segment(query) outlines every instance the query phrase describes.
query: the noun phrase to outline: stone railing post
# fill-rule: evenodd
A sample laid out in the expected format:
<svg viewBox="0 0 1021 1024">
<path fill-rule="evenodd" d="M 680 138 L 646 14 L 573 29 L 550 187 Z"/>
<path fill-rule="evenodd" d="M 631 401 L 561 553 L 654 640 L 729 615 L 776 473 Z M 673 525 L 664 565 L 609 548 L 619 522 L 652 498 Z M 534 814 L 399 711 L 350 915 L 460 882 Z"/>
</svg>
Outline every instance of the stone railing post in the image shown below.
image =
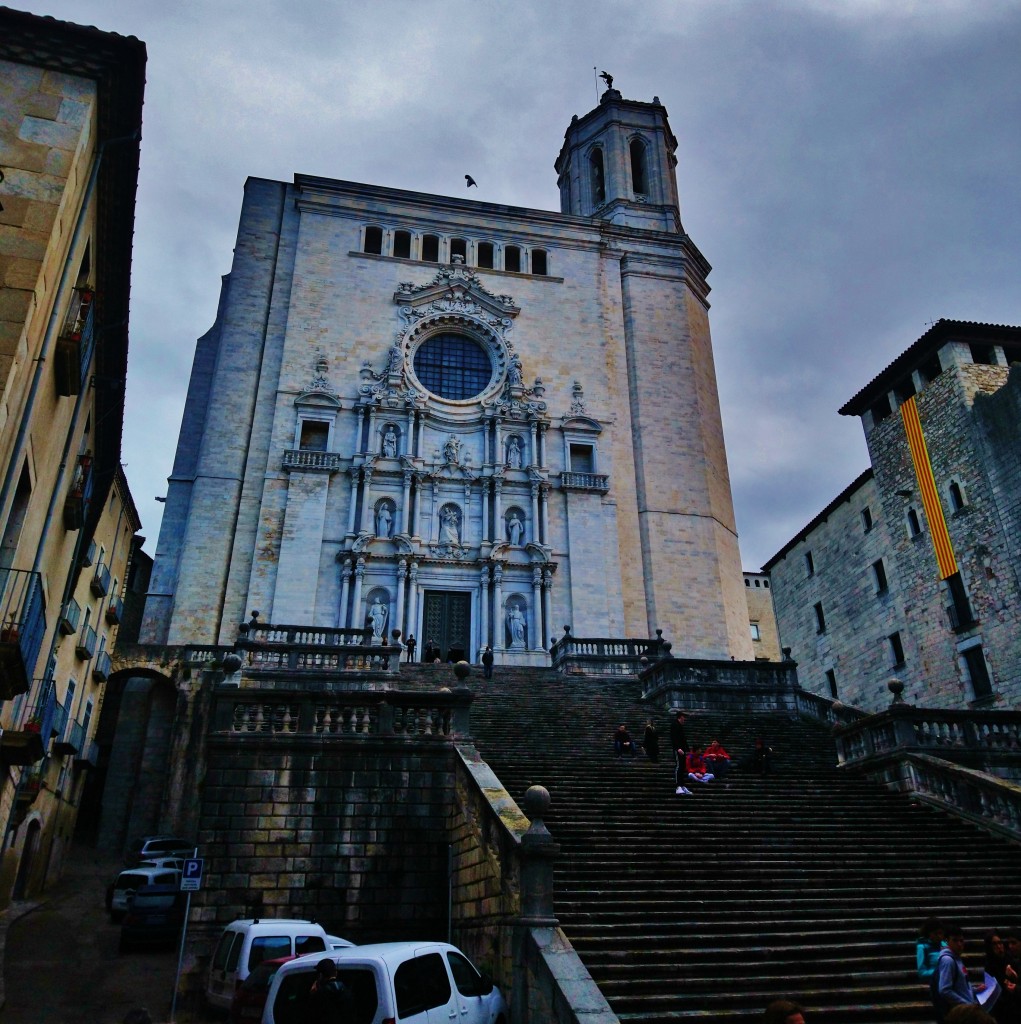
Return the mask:
<svg viewBox="0 0 1021 1024">
<path fill-rule="evenodd" d="M 382 736 L 394 736 L 394 710 L 392 705 L 386 701 L 381 701 L 378 706 L 378 734 Z"/>
<path fill-rule="evenodd" d="M 553 868 L 555 858 L 559 852 L 559 847 L 544 824 L 543 818 L 550 805 L 550 796 L 547 790 L 540 786 L 532 786 L 527 791 L 523 800 L 525 814 L 531 819 L 531 824 L 521 839 L 521 913 L 518 923 L 525 927 L 557 927 L 559 923 L 554 914 Z"/>
</svg>

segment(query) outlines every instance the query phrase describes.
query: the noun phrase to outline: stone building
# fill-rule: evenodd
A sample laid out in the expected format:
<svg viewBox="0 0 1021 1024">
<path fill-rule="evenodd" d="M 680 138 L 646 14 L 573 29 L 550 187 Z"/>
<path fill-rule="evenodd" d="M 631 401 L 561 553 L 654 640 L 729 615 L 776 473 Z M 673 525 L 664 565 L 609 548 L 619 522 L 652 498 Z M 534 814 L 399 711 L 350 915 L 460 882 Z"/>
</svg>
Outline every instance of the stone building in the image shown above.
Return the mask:
<svg viewBox="0 0 1021 1024">
<path fill-rule="evenodd" d="M 1014 708 L 1021 699 L 1021 555 L 1021 467 L 1016 456 L 1021 442 L 1021 328 L 940 320 L 839 410 L 861 418 L 872 464 L 767 563 L 782 643 L 792 648 L 803 687 L 873 711 L 889 703 L 888 681 L 895 675 L 904 685 L 904 698 L 919 705 Z"/>
<path fill-rule="evenodd" d="M 565 623 L 580 637 L 649 637 L 659 627 L 683 656 L 751 660 L 752 655 L 708 323 L 708 264 L 681 227 L 674 172 L 676 143 L 661 102 L 632 102 L 609 88 L 596 109 L 572 121 L 557 161 L 562 212 L 516 208 L 302 175 L 290 182 L 247 181 L 233 263 L 212 329 L 199 340 L 141 634 L 142 643 L 231 643 L 252 610 L 265 622 L 369 630 L 378 644 L 400 629 L 447 660 L 474 659 L 486 644 L 503 664 L 548 664 L 548 647 Z"/>
<path fill-rule="evenodd" d="M 2 846 L 0 902 L 34 891 L 57 870 L 74 821 L 84 764 L 112 633 L 113 578 L 124 579 L 125 530 L 138 528 L 125 483 L 118 475 L 126 364 L 129 277 L 146 49 L 140 41 L 2 8 L 0 12 L 0 371 L 0 791 Z M 93 581 L 107 589 L 100 600 L 90 591 Z"/>
<path fill-rule="evenodd" d="M 755 661 L 782 661 L 782 654 L 770 587 L 769 574 L 745 571 L 743 575 L 748 612 L 749 628 Z"/>
</svg>

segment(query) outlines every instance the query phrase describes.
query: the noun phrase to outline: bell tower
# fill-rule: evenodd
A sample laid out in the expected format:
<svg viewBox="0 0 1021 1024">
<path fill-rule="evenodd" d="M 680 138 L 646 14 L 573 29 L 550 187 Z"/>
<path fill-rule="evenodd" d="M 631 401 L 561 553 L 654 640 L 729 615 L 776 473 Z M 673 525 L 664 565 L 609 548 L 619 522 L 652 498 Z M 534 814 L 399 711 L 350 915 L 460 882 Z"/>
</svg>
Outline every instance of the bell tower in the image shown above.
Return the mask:
<svg viewBox="0 0 1021 1024">
<path fill-rule="evenodd" d="M 651 103 L 623 99 L 619 91 L 611 87 L 604 91 L 598 107 L 580 118 L 575 116 L 566 132 L 563 146 L 555 164 L 561 196 L 561 212 L 600 219 L 619 225 L 681 233 L 681 225 L 675 174 L 677 141 L 670 129 L 666 109 L 656 96 Z"/>
</svg>

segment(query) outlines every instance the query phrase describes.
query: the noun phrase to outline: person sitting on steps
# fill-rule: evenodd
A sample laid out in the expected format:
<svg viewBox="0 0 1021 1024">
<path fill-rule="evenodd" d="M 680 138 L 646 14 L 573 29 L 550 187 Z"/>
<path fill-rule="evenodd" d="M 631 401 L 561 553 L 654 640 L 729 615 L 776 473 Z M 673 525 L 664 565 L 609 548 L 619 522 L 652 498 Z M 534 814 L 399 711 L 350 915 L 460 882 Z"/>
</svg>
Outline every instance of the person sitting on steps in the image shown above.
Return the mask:
<svg viewBox="0 0 1021 1024">
<path fill-rule="evenodd" d="M 688 779 L 702 783 L 708 783 L 714 781 L 714 775 L 708 771 L 705 759 L 702 753 L 702 745 L 695 743 L 686 758 L 687 775 Z"/>
<path fill-rule="evenodd" d="M 621 723 L 618 727 L 613 737 L 614 752 L 617 759 L 621 759 L 626 754 L 629 758 L 634 758 L 635 754 L 635 745 L 627 729 L 625 724 Z"/>
</svg>

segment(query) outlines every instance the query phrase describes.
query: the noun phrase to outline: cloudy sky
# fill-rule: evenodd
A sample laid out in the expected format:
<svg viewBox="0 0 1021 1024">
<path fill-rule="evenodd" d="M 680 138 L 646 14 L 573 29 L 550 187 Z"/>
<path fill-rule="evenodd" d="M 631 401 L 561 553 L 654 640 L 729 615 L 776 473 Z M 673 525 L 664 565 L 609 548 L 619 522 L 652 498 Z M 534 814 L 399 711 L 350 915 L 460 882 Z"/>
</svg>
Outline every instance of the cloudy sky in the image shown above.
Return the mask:
<svg viewBox="0 0 1021 1024">
<path fill-rule="evenodd" d="M 229 270 L 244 181 L 248 175 L 287 180 L 299 172 L 463 197 L 465 170 L 479 181 L 478 200 L 557 210 L 555 160 L 572 114 L 583 114 L 597 103 L 593 66 L 610 71 L 624 97 L 665 103 L 677 141 L 683 226 L 712 264 L 712 329 L 744 567 L 756 569 L 868 464 L 860 423 L 837 415 L 837 408 L 940 317 L 1021 324 L 1018 247 L 1021 232 L 1021 3 L 993 0 L 472 0 L 39 0 L 28 10 L 143 38 L 149 54 L 135 242 L 128 405 L 122 457 L 153 553 L 174 450 L 195 339 L 213 323 L 221 275 Z"/>
</svg>

